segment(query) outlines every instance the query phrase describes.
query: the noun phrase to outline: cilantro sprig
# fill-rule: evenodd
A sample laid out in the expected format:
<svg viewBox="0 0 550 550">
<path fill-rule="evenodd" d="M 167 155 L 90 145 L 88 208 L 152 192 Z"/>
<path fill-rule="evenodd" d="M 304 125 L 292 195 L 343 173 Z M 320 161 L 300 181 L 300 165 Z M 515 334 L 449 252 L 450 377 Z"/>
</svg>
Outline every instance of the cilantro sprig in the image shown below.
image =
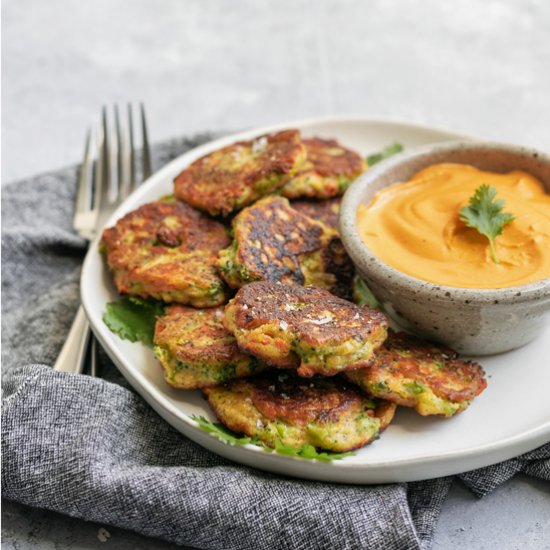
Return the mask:
<svg viewBox="0 0 550 550">
<path fill-rule="evenodd" d="M 402 144 L 396 142 L 386 147 L 381 151 L 371 155 L 366 158 L 367 165 L 370 167 L 377 163 L 403 151 L 404 148 Z"/>
<path fill-rule="evenodd" d="M 232 445 L 243 445 L 251 443 L 256 444 L 255 438 L 238 436 L 236 433 L 230 430 L 221 423 L 214 423 L 202 416 L 192 415 L 191 418 L 197 422 L 200 428 L 216 437 L 216 438 L 225 443 Z"/>
<path fill-rule="evenodd" d="M 274 448 L 269 447 L 263 443 L 256 437 L 243 437 L 233 432 L 220 423 L 212 422 L 202 416 L 193 415 L 192 419 L 196 421 L 200 428 L 227 444 L 236 445 L 254 444 L 269 452 L 275 452 L 284 455 L 298 457 L 306 459 L 314 459 L 322 461 L 329 461 L 341 459 L 345 457 L 355 455 L 351 452 L 339 453 L 335 453 L 327 451 L 319 451 L 311 445 L 306 444 L 299 447 L 290 446 L 285 444 L 280 440 L 276 440 Z"/>
<path fill-rule="evenodd" d="M 116 301 L 108 303 L 103 318 L 104 322 L 110 330 L 121 338 L 134 342 L 138 341 L 150 347 L 152 346 L 156 319 L 164 313 L 164 305 L 159 302 L 128 296 L 124 296 Z"/>
<path fill-rule="evenodd" d="M 474 195 L 470 198 L 468 206 L 461 208 L 459 212 L 460 218 L 467 226 L 476 229 L 481 234 L 488 238 L 492 257 L 494 263 L 500 263 L 495 251 L 495 238 L 502 234 L 504 226 L 512 222 L 515 218 L 514 214 L 502 212 L 505 205 L 505 201 L 501 199 L 495 199 L 497 192 L 495 187 L 486 185 L 482 185 L 475 190 Z"/>
</svg>

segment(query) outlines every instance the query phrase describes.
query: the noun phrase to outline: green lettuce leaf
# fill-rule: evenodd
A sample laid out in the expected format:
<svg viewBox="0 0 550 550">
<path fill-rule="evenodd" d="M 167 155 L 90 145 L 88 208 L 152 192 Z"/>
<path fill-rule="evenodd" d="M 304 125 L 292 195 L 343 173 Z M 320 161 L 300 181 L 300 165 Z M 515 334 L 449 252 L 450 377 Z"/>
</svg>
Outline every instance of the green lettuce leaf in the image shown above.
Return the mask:
<svg viewBox="0 0 550 550">
<path fill-rule="evenodd" d="M 164 304 L 151 300 L 146 300 L 135 297 L 123 296 L 118 300 L 107 304 L 103 319 L 104 322 L 110 330 L 121 338 L 134 342 L 141 342 L 150 347 L 153 345 L 153 339 L 156 321 L 157 317 L 164 313 Z"/>
</svg>

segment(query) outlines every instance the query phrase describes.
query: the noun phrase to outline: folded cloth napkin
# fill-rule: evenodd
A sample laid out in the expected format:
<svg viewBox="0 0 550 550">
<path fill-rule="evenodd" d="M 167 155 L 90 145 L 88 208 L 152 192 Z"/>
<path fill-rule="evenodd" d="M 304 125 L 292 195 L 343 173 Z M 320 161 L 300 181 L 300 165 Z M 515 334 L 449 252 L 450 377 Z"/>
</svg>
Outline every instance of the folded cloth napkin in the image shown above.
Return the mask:
<svg viewBox="0 0 550 550">
<path fill-rule="evenodd" d="M 199 548 L 216 549 L 401 549 L 428 548 L 441 507 L 452 482 L 451 477 L 421 482 L 371 486 L 340 485 L 292 479 L 237 465 L 196 445 L 162 420 L 126 383 L 104 353 L 100 354 L 100 379 L 54 372 L 50 367 L 56 359 L 78 305 L 78 277 L 86 244 L 70 230 L 76 175 L 75 169 L 67 169 L 4 187 L 2 207 L 2 307 L 3 406 L 2 411 L 2 492 L 8 499 L 86 519 L 134 530 L 143 534 Z M 519 471 L 550 480 L 550 443 L 522 457 L 459 476 L 476 494 L 483 495 Z M 193 139 L 171 141 L 154 149 L 154 162 L 157 167 L 210 137 L 206 134 Z"/>
</svg>

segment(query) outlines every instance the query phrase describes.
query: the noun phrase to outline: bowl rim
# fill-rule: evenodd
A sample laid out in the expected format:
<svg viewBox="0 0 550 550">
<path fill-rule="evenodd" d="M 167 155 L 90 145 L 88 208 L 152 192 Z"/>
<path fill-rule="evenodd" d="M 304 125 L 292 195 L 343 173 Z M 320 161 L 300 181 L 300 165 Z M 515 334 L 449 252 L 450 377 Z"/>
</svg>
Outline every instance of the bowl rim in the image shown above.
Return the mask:
<svg viewBox="0 0 550 550">
<path fill-rule="evenodd" d="M 370 264 L 375 267 L 380 277 L 407 288 L 420 298 L 428 297 L 433 301 L 461 300 L 466 303 L 489 304 L 504 304 L 530 302 L 536 299 L 550 299 L 550 277 L 521 285 L 493 289 L 471 288 L 448 286 L 432 282 L 404 273 L 384 262 L 374 254 L 360 236 L 356 226 L 356 212 L 366 188 L 390 170 L 407 163 L 438 153 L 451 153 L 470 150 L 477 151 L 489 150 L 524 156 L 533 157 L 550 168 L 550 155 L 529 147 L 491 141 L 472 141 L 458 140 L 418 147 L 395 155 L 370 168 L 356 179 L 344 194 L 339 215 L 339 227 L 342 240 L 353 262 L 357 264 Z M 362 250 L 363 258 L 357 258 L 356 250 Z M 550 180 L 547 190 L 550 194 Z"/>
</svg>

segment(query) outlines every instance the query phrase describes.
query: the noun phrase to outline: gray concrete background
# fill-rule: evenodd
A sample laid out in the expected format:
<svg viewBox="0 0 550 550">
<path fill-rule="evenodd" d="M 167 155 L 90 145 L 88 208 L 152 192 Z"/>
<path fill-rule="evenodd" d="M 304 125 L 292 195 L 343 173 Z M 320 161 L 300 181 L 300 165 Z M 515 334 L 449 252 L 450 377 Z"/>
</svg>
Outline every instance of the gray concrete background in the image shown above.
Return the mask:
<svg viewBox="0 0 550 550">
<path fill-rule="evenodd" d="M 157 140 L 207 129 L 235 129 L 309 116 L 354 113 L 389 117 L 437 125 L 465 133 L 541 147 L 549 147 L 550 99 L 550 7 L 545 0 L 457 0 L 449 3 L 438 0 L 281 0 L 273 3 L 266 0 L 96 0 L 87 3 L 68 0 L 3 0 L 2 44 L 3 52 L 2 180 L 7 181 L 79 161 L 85 127 L 96 119 L 102 103 L 141 99 L 147 104 L 153 137 Z"/>
<path fill-rule="evenodd" d="M 361 114 L 431 124 L 484 138 L 520 143 L 550 150 L 550 3 L 543 0 L 454 0 L 342 0 L 338 1 L 262 0 L 96 0 L 87 3 L 68 0 L 2 0 L 2 183 L 80 161 L 85 128 L 96 121 L 101 104 L 137 100 L 145 101 L 153 141 L 206 130 L 230 130 L 310 116 L 336 114 Z M 453 489 L 437 526 L 434 549 L 550 548 L 550 484 L 520 476 L 479 501 L 458 484 Z M 120 530 L 3 502 L 3 548 L 10 549 L 168 548 L 172 545 Z"/>
</svg>

